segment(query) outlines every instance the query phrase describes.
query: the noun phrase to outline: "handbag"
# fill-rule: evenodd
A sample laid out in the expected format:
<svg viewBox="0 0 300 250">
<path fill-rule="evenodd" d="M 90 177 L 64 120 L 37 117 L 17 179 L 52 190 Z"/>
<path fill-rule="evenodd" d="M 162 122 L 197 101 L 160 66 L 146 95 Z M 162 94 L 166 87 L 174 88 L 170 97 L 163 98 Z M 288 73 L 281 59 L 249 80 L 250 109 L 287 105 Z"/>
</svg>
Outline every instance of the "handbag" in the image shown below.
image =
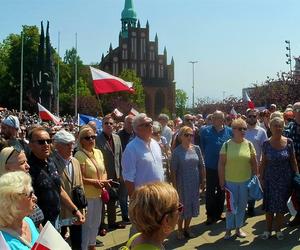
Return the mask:
<svg viewBox="0 0 300 250">
<path fill-rule="evenodd" d="M 102 201 L 106 204 L 109 202 L 110 198 L 110 197 L 109 193 L 106 188 L 103 187 L 102 190 L 101 197 Z"/>
<path fill-rule="evenodd" d="M 257 200 L 257 201 L 262 199 L 263 197 L 263 193 L 261 185 L 259 180 L 257 176 L 255 174 L 250 180 L 248 184 L 248 192 L 249 200 Z"/>
<path fill-rule="evenodd" d="M 72 196 L 74 204 L 76 205 L 78 209 L 82 209 L 86 208 L 88 204 L 87 201 L 85 194 L 81 186 L 75 186 L 72 191 Z"/>
</svg>

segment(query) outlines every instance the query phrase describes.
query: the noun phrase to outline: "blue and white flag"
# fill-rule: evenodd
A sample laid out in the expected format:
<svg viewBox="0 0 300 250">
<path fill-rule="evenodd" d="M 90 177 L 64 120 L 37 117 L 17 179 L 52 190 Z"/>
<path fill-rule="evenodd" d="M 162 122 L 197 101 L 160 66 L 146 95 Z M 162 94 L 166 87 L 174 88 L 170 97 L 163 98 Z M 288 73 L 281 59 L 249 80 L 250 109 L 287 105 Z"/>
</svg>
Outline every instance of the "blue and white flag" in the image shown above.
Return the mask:
<svg viewBox="0 0 300 250">
<path fill-rule="evenodd" d="M 92 121 L 96 122 L 97 127 L 97 131 L 102 131 L 102 121 L 99 119 L 95 117 L 82 114 L 78 114 L 78 125 L 81 126 L 88 124 L 91 120 Z"/>
</svg>

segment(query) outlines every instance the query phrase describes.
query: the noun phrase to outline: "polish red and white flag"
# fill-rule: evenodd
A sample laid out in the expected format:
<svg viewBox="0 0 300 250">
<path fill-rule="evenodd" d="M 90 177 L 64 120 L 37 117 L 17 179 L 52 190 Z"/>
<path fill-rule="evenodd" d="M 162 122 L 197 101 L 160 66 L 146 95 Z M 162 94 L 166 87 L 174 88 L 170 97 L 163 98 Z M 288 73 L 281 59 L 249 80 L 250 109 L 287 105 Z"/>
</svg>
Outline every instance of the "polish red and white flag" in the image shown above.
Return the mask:
<svg viewBox="0 0 300 250">
<path fill-rule="evenodd" d="M 235 109 L 234 108 L 233 106 L 230 112 L 230 116 L 233 118 L 237 118 L 237 114 L 238 115 Z"/>
<path fill-rule="evenodd" d="M 234 198 L 232 193 L 229 189 L 225 187 L 225 194 L 226 204 L 227 212 L 231 213 L 236 214 L 236 209 L 234 205 Z"/>
<path fill-rule="evenodd" d="M 71 250 L 71 248 L 68 244 L 62 237 L 58 231 L 54 228 L 52 224 L 48 221 L 42 230 L 37 240 L 31 249 L 32 250 Z"/>
<path fill-rule="evenodd" d="M 101 70 L 91 67 L 90 68 L 92 76 L 94 89 L 96 94 L 105 94 L 123 91 L 126 91 L 132 93 L 134 92 L 133 85 L 133 83 L 124 81 L 123 79 L 119 78 Z"/>
<path fill-rule="evenodd" d="M 51 121 L 55 123 L 56 125 L 60 125 L 61 123 L 60 118 L 54 115 L 48 110 L 40 104 L 38 103 L 39 116 L 42 121 Z"/>
<path fill-rule="evenodd" d="M 139 114 L 139 112 L 133 108 L 132 107 L 129 113 L 129 115 L 131 115 L 135 116 Z"/>
<path fill-rule="evenodd" d="M 247 92 L 245 90 L 245 101 L 247 102 L 249 110 L 250 109 L 254 109 L 255 107 L 254 103 L 250 98 Z"/>
<path fill-rule="evenodd" d="M 123 115 L 123 113 L 116 108 L 115 108 L 113 112 L 114 115 L 115 113 L 116 117 L 122 117 Z"/>
</svg>

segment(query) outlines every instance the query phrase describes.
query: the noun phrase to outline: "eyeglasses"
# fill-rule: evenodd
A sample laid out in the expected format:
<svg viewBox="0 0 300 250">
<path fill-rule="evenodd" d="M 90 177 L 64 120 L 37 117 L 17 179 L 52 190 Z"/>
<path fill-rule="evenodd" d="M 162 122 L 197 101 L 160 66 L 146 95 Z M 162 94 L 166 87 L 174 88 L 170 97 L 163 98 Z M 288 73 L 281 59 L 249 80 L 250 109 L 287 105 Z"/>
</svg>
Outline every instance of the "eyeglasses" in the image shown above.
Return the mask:
<svg viewBox="0 0 300 250">
<path fill-rule="evenodd" d="M 244 132 L 248 129 L 244 127 L 234 127 L 236 128 L 232 128 L 238 130 L 241 132 Z"/>
<path fill-rule="evenodd" d="M 21 195 L 25 195 L 28 199 L 32 199 L 34 195 L 34 191 L 32 190 L 28 193 L 21 193 Z"/>
<path fill-rule="evenodd" d="M 110 122 L 106 122 L 103 124 L 107 125 L 111 125 L 111 126 L 115 123 Z"/>
<path fill-rule="evenodd" d="M 12 156 L 14 152 L 20 153 L 22 150 L 18 148 L 14 148 L 7 158 L 5 162 L 5 166 L 9 160 Z"/>
<path fill-rule="evenodd" d="M 177 208 L 177 209 L 174 210 L 174 209 L 168 211 L 163 214 L 161 218 L 158 222 L 160 225 L 162 221 L 166 215 L 174 212 L 177 211 L 180 213 L 182 213 L 184 208 L 183 204 L 181 203 L 180 202 Z"/>
<path fill-rule="evenodd" d="M 189 133 L 185 133 L 184 136 L 185 137 L 193 137 L 193 134 Z"/>
<path fill-rule="evenodd" d="M 83 138 L 88 141 L 93 140 L 97 139 L 96 138 L 96 136 L 95 135 L 91 136 L 87 136 Z"/>
<path fill-rule="evenodd" d="M 257 116 L 255 115 L 249 115 L 248 118 L 257 118 Z"/>
<path fill-rule="evenodd" d="M 32 141 L 34 143 L 38 143 L 39 145 L 43 145 L 48 144 L 48 145 L 52 143 L 52 139 L 40 139 Z"/>
<path fill-rule="evenodd" d="M 146 123 L 144 123 L 137 126 L 140 127 L 144 127 L 145 128 L 152 127 L 153 123 L 152 122 L 148 123 L 150 122 Z"/>
</svg>

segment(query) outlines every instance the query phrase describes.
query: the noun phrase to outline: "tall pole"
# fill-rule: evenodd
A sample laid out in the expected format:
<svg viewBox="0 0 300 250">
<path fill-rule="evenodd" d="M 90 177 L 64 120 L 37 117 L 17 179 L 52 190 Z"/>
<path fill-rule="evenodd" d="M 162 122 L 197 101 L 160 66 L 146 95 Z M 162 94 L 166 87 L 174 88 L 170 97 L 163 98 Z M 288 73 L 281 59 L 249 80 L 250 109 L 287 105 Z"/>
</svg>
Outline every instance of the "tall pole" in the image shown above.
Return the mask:
<svg viewBox="0 0 300 250">
<path fill-rule="evenodd" d="M 195 105 L 194 96 L 194 64 L 199 62 L 197 61 L 190 61 L 189 63 L 193 64 L 192 65 L 192 76 L 193 80 L 192 85 L 192 91 L 193 89 L 192 94 L 192 107 L 194 110 L 194 103 Z"/>
<path fill-rule="evenodd" d="M 58 32 L 58 53 L 57 68 L 57 116 L 59 116 L 59 94 L 60 88 L 59 83 L 60 85 L 60 78 L 59 80 L 60 76 L 60 32 Z"/>
<path fill-rule="evenodd" d="M 77 33 L 75 33 L 75 116 L 76 118 L 78 114 L 77 107 Z"/>
<path fill-rule="evenodd" d="M 21 60 L 20 77 L 20 112 L 22 112 L 23 104 L 22 106 L 23 102 L 23 60 L 24 44 L 24 35 L 22 31 L 21 33 Z"/>
</svg>

